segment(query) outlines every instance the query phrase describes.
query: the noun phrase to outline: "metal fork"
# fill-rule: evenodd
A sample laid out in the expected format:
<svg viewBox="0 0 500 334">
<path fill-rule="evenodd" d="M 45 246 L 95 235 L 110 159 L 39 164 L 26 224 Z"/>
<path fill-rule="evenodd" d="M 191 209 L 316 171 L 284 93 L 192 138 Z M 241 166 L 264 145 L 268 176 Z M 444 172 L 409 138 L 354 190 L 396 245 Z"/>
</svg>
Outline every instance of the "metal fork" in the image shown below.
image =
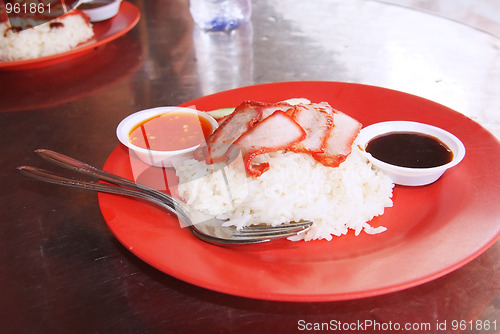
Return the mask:
<svg viewBox="0 0 500 334">
<path fill-rule="evenodd" d="M 259 243 L 289 237 L 305 231 L 312 227 L 312 222 L 294 222 L 274 227 L 261 225 L 246 227 L 239 229 L 232 227 L 223 227 L 221 220 L 214 219 L 202 223 L 192 224 L 185 204 L 168 194 L 150 187 L 102 170 L 57 152 L 45 149 L 39 149 L 34 152 L 44 159 L 52 163 L 89 176 L 112 183 L 108 184 L 67 177 L 53 172 L 30 166 L 21 166 L 16 169 L 22 174 L 41 181 L 78 188 L 122 195 L 139 198 L 156 204 L 173 213 L 183 220 L 192 233 L 199 239 L 216 245 L 247 244 Z"/>
</svg>

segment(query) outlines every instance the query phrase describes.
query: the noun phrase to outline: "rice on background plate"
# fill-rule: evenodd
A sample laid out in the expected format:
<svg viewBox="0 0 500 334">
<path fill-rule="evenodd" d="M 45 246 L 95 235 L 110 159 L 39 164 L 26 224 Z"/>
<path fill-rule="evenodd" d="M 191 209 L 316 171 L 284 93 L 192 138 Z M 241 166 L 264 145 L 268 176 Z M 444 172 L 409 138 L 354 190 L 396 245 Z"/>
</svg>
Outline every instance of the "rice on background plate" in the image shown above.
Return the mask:
<svg viewBox="0 0 500 334">
<path fill-rule="evenodd" d="M 247 177 L 242 164 L 234 163 L 219 169 L 215 173 L 213 167 L 195 159 L 186 160 L 176 165 L 176 173 L 179 178 L 178 192 L 190 208 L 221 219 L 228 219 L 223 225 L 241 227 L 256 224 L 278 225 L 293 221 L 314 221 L 313 226 L 306 232 L 289 239 L 294 240 L 310 240 L 321 239 L 332 240 L 334 236 L 346 235 L 352 229 L 357 236 L 362 232 L 373 234 L 384 232 L 386 228 L 382 226 L 373 227 L 368 223 L 373 217 L 383 214 L 385 208 L 392 206 L 392 194 L 393 184 L 389 177 L 377 170 L 360 155 L 357 148 L 353 147 L 352 153 L 338 168 L 326 167 L 307 154 L 281 151 L 259 155 L 255 162 L 269 162 L 270 166 L 269 170 L 257 178 Z"/>
<path fill-rule="evenodd" d="M 20 31 L 14 31 L 11 27 L 9 21 L 0 22 L 0 61 L 15 61 L 32 59 L 62 53 L 73 49 L 80 44 L 90 40 L 94 35 L 93 29 L 87 17 L 81 11 L 72 11 L 58 18 L 34 27 Z"/>
</svg>

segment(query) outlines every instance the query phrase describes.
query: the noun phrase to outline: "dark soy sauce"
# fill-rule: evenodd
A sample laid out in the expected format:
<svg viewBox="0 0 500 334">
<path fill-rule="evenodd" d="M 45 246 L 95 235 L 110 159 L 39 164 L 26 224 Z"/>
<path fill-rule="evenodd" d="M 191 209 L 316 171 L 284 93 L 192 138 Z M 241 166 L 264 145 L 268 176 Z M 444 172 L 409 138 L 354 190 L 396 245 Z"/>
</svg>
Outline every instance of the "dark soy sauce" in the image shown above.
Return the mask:
<svg viewBox="0 0 500 334">
<path fill-rule="evenodd" d="M 427 168 L 440 166 L 449 163 L 453 158 L 453 154 L 447 145 L 438 139 L 432 136 L 419 133 L 407 132 L 394 132 L 376 137 L 369 142 L 365 150 L 371 154 L 374 158 L 393 165 L 412 168 Z"/>
</svg>

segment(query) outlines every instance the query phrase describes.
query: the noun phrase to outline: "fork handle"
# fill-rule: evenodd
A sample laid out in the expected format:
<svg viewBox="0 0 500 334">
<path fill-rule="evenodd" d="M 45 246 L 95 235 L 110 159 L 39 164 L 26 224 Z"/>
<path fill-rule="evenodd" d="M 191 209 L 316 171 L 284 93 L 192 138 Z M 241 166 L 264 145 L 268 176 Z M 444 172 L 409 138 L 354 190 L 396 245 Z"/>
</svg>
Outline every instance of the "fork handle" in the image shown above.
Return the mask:
<svg viewBox="0 0 500 334">
<path fill-rule="evenodd" d="M 148 187 L 138 184 L 130 180 L 120 176 L 99 169 L 95 167 L 71 157 L 65 155 L 51 150 L 45 149 L 38 149 L 34 152 L 47 161 L 65 168 L 84 174 L 107 181 L 117 184 L 134 188 L 143 188 L 153 189 Z"/>
<path fill-rule="evenodd" d="M 179 208 L 183 208 L 183 203 L 168 194 L 161 192 L 156 189 L 150 187 L 130 180 L 115 174 L 110 173 L 68 156 L 48 149 L 38 149 L 34 152 L 47 161 L 65 168 L 87 175 L 103 180 L 116 184 L 147 192 L 151 196 L 156 197 L 163 201 L 166 201 L 170 204 Z"/>
<path fill-rule="evenodd" d="M 20 173 L 24 175 L 40 181 L 76 188 L 96 191 L 128 196 L 142 199 L 156 204 L 178 216 L 186 222 L 190 222 L 187 217 L 183 216 L 183 212 L 177 210 L 173 207 L 157 198 L 149 194 L 133 189 L 120 187 L 115 185 L 101 183 L 71 178 L 59 175 L 49 171 L 35 167 L 29 166 L 23 166 L 16 168 Z"/>
</svg>

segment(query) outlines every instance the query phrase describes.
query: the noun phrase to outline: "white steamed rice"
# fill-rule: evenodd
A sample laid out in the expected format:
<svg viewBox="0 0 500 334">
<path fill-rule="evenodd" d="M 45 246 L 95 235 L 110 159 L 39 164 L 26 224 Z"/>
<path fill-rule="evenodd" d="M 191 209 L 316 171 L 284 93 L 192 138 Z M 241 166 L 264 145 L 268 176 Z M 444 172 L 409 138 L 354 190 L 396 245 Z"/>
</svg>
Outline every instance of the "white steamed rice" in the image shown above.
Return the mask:
<svg viewBox="0 0 500 334">
<path fill-rule="evenodd" d="M 19 32 L 11 31 L 9 22 L 4 22 L 0 23 L 0 60 L 5 61 L 13 61 L 31 59 L 47 56 L 64 52 L 71 50 L 81 43 L 85 42 L 92 38 L 94 34 L 92 27 L 82 15 L 72 14 L 45 23 L 32 28 L 26 29 Z M 51 24 L 57 22 L 65 26 L 51 28 Z"/>
<path fill-rule="evenodd" d="M 313 228 L 292 240 L 305 240 L 324 239 L 331 240 L 333 236 L 345 235 L 351 228 L 357 236 L 362 232 L 373 234 L 384 232 L 386 228 L 382 226 L 373 227 L 368 223 L 373 217 L 383 214 L 385 208 L 392 206 L 392 195 L 393 183 L 386 175 L 376 170 L 355 151 L 353 146 L 353 153 L 337 168 L 326 167 L 316 161 L 309 155 L 290 152 L 279 152 L 261 155 L 255 162 L 269 161 L 270 169 L 255 179 L 246 177 L 243 166 L 237 160 L 228 167 L 214 173 L 205 163 L 194 160 L 186 160 L 176 166 L 176 172 L 179 178 L 179 194 L 192 209 L 228 220 L 224 225 L 244 226 L 263 223 L 277 225 L 291 221 L 310 220 L 314 222 Z"/>
</svg>

